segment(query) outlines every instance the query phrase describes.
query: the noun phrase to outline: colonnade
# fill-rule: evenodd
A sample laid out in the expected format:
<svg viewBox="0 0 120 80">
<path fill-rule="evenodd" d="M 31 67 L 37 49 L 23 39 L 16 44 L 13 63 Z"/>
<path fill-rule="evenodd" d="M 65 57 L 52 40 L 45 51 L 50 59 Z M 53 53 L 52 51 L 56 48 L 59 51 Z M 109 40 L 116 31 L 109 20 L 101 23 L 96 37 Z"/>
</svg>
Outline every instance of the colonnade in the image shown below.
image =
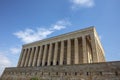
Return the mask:
<svg viewBox="0 0 120 80">
<path fill-rule="evenodd" d="M 92 57 L 92 61 L 94 61 L 97 57 L 97 55 L 94 54 L 96 53 L 93 49 L 95 46 L 93 45 L 95 45 L 93 40 L 94 40 L 91 35 L 86 35 L 88 36 L 83 36 L 70 39 L 58 41 L 52 42 L 53 43 L 49 42 L 47 43 L 42 45 L 36 46 L 29 48 L 23 48 L 22 50 L 18 64 L 18 67 L 27 67 L 34 66 L 32 67 L 37 66 L 43 66 L 60 65 L 66 65 L 79 64 L 88 63 L 89 61 L 88 53 L 90 53 Z M 87 46 L 90 48 L 89 50 L 87 47 Z M 94 55 L 95 55 L 95 57 L 94 59 Z M 89 51 L 90 50 L 92 51 Z"/>
</svg>

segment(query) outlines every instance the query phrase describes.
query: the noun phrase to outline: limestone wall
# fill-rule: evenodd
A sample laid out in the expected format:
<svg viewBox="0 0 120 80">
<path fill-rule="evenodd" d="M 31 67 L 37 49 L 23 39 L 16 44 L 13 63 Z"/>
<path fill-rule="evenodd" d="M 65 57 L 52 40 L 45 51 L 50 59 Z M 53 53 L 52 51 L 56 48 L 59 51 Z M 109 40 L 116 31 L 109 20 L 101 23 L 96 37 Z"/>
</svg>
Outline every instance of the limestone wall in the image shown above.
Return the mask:
<svg viewBox="0 0 120 80">
<path fill-rule="evenodd" d="M 40 80 L 120 80 L 120 61 L 115 61 L 117 62 L 97 63 L 88 64 L 74 65 L 70 65 L 54 66 L 38 67 L 30 67 L 22 68 L 18 67 L 10 68 L 6 68 L 2 75 L 0 80 L 29 80 L 34 77 L 39 79 Z"/>
</svg>

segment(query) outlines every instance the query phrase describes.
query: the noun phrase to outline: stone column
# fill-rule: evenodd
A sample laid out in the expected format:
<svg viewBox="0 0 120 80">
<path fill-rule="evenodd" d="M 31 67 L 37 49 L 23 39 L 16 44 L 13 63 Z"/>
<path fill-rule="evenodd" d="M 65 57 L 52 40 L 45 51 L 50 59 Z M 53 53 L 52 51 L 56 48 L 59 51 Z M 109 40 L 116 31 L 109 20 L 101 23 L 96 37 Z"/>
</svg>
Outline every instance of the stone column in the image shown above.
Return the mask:
<svg viewBox="0 0 120 80">
<path fill-rule="evenodd" d="M 86 44 L 87 46 L 86 41 L 86 37 L 84 36 L 82 36 L 82 41 L 83 53 L 83 63 L 88 63 L 88 56 L 87 47 Z"/>
<path fill-rule="evenodd" d="M 38 50 L 38 46 L 37 45 L 36 49 L 33 60 L 33 62 L 32 66 L 35 66 L 37 59 Z"/>
<path fill-rule="evenodd" d="M 57 61 L 58 49 L 58 42 L 56 42 L 55 45 L 55 50 L 53 62 L 53 65 L 56 65 Z"/>
<path fill-rule="evenodd" d="M 32 61 L 34 52 L 34 48 L 33 46 L 30 56 L 28 66 L 32 66 Z"/>
<path fill-rule="evenodd" d="M 45 65 L 46 60 L 45 62 L 46 59 L 46 55 L 47 49 L 47 45 L 46 43 L 43 54 L 42 66 L 46 66 Z"/>
<path fill-rule="evenodd" d="M 68 45 L 67 46 L 67 64 L 71 64 L 71 40 L 69 38 L 67 41 Z"/>
<path fill-rule="evenodd" d="M 26 53 L 27 49 L 26 48 L 23 54 L 23 56 L 20 67 L 23 67 L 24 65 Z"/>
<path fill-rule="evenodd" d="M 48 62 L 47 60 L 48 65 L 50 65 L 52 53 L 52 43 L 50 43 L 49 51 L 48 58 Z"/>
<path fill-rule="evenodd" d="M 30 49 L 31 48 L 27 49 L 26 56 L 27 54 L 24 67 L 27 67 L 29 61 Z"/>
<path fill-rule="evenodd" d="M 60 65 L 63 65 L 64 53 L 64 41 L 61 41 L 61 46 L 60 59 Z"/>
<path fill-rule="evenodd" d="M 74 61 L 75 64 L 79 64 L 79 58 L 78 45 L 78 39 L 76 37 L 74 41 L 75 47 L 75 61 L 74 59 L 75 63 Z"/>
<path fill-rule="evenodd" d="M 43 46 L 40 46 L 40 50 L 39 50 L 37 62 L 37 66 L 40 66 L 41 59 L 42 49 Z"/>
<path fill-rule="evenodd" d="M 98 54 L 97 50 L 95 37 L 94 34 L 90 34 L 91 42 L 92 51 L 93 57 L 93 62 L 99 62 L 98 59 Z"/>
<path fill-rule="evenodd" d="M 26 50 L 22 48 L 19 60 L 17 67 L 20 67 L 23 57 L 23 55 L 25 51 Z"/>
</svg>

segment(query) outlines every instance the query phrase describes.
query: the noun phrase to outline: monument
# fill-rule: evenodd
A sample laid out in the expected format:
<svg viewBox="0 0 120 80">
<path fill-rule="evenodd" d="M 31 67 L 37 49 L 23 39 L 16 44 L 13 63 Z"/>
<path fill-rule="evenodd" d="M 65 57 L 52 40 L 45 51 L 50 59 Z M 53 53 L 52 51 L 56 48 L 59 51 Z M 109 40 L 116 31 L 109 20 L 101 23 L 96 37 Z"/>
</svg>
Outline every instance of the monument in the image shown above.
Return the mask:
<svg viewBox="0 0 120 80">
<path fill-rule="evenodd" d="M 100 41 L 97 33 L 94 27 L 91 27 L 87 28 L 72 32 L 64 34 L 54 37 L 38 41 L 23 45 L 17 67 L 7 68 L 4 71 L 1 77 L 1 80 L 29 80 L 33 78 L 37 78 L 39 80 L 106 80 L 120 80 L 120 61 L 108 62 L 105 61 L 105 55 L 104 50 Z"/>
</svg>

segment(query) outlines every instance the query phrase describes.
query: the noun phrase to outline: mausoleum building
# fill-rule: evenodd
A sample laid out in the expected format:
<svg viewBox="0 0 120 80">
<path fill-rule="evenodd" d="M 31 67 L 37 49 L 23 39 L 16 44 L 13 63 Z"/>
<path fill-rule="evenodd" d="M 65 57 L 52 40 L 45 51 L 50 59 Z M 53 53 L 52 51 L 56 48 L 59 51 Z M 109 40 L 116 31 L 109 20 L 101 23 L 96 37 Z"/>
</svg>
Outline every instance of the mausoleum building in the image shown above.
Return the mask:
<svg viewBox="0 0 120 80">
<path fill-rule="evenodd" d="M 87 28 L 72 32 L 49 38 L 23 45 L 17 67 L 11 68 L 6 68 L 1 77 L 1 80 L 29 80 L 35 77 L 36 78 L 40 80 L 120 80 L 120 63 L 119 61 L 113 62 L 107 62 L 106 63 L 104 50 L 101 43 L 95 28 L 94 27 L 91 27 Z"/>
</svg>

